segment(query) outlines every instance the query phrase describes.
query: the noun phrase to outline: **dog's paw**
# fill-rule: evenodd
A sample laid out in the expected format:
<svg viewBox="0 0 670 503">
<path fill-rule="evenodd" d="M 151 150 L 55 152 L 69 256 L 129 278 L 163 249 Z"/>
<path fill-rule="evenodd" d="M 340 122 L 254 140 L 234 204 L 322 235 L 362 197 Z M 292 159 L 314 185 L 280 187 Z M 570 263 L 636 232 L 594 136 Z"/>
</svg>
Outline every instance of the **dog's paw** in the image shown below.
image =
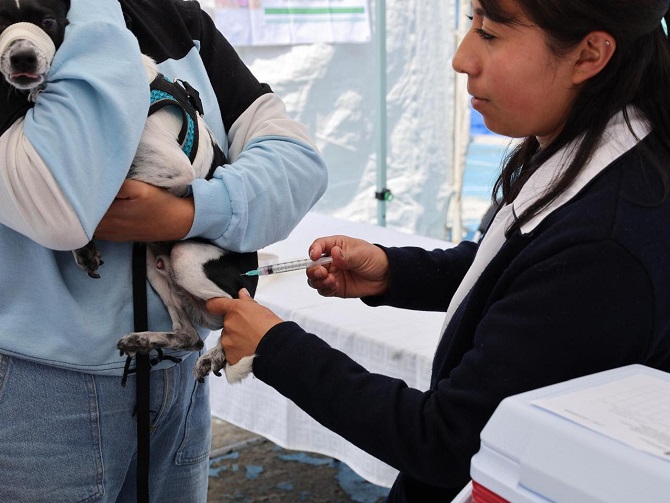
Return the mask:
<svg viewBox="0 0 670 503">
<path fill-rule="evenodd" d="M 224 352 L 221 347 L 217 345 L 204 354 L 197 360 L 193 370 L 194 377 L 200 382 L 204 382 L 204 378 L 211 372 L 218 376 L 221 376 L 221 370 L 225 371 L 226 378 L 229 383 L 235 383 L 240 381 L 252 373 L 253 361 L 254 356 L 244 357 L 236 365 L 229 365 L 226 361 Z"/>
<path fill-rule="evenodd" d="M 83 247 L 73 251 L 77 265 L 87 273 L 89 277 L 96 279 L 101 278 L 97 271 L 104 263 L 101 258 L 101 255 L 97 249 L 93 241 L 92 241 Z"/>
<path fill-rule="evenodd" d="M 211 372 L 218 376 L 222 376 L 220 372 L 226 365 L 225 355 L 221 347 L 217 345 L 198 358 L 193 369 L 194 377 L 200 382 L 204 382 L 204 378 Z"/>
<path fill-rule="evenodd" d="M 156 347 L 156 343 L 150 332 L 141 332 L 137 333 L 131 333 L 121 338 L 117 343 L 117 349 L 119 349 L 121 353 L 131 357 L 136 355 L 138 353 L 148 353 Z"/>
</svg>

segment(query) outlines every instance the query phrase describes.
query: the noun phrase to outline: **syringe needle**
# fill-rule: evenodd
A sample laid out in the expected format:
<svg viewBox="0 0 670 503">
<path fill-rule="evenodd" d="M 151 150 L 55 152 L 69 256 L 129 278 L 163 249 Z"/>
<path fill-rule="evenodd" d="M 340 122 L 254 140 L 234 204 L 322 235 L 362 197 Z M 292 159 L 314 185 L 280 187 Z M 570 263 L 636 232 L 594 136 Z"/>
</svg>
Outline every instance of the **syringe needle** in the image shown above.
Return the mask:
<svg viewBox="0 0 670 503">
<path fill-rule="evenodd" d="M 248 271 L 241 275 L 250 276 L 262 276 L 298 270 L 305 269 L 319 265 L 324 265 L 332 262 L 332 257 L 328 256 L 323 256 L 316 260 L 303 259 L 280 263 L 263 266 L 253 270 Z"/>
</svg>

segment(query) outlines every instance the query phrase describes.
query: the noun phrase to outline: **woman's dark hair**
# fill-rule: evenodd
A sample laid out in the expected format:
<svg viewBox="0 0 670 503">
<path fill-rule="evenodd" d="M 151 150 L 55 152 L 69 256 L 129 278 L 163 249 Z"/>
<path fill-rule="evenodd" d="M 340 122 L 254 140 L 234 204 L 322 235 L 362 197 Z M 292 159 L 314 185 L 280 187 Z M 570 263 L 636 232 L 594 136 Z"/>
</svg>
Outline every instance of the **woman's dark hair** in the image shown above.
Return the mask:
<svg viewBox="0 0 670 503">
<path fill-rule="evenodd" d="M 608 122 L 616 113 L 623 112 L 628 125 L 627 105 L 634 105 L 643 112 L 655 133 L 666 148 L 665 161 L 655 166 L 665 183 L 664 194 L 668 192 L 668 171 L 670 167 L 670 42 L 661 21 L 670 22 L 669 0 L 515 0 L 530 21 L 545 32 L 549 49 L 559 57 L 577 45 L 591 32 L 596 30 L 608 32 L 616 40 L 616 48 L 608 64 L 600 73 L 583 84 L 564 127 L 556 138 L 541 151 L 535 136 L 526 138 L 511 151 L 505 159 L 503 169 L 493 189 L 494 198 L 502 196 L 503 203 L 511 203 L 533 171 L 560 149 L 583 133 L 583 139 L 576 149 L 572 163 L 546 193 L 520 215 L 512 228 L 518 228 L 558 197 L 562 191 L 572 183 L 593 153 Z M 498 0 L 480 0 L 481 6 L 488 18 L 495 22 L 514 25 L 517 20 L 502 8 Z"/>
</svg>

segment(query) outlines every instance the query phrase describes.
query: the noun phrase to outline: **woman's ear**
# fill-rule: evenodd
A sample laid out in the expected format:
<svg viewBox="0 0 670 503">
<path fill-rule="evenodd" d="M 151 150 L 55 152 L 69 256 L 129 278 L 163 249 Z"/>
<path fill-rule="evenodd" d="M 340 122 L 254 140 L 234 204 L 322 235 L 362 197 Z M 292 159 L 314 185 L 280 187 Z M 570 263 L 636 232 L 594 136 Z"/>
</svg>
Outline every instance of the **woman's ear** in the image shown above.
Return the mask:
<svg viewBox="0 0 670 503">
<path fill-rule="evenodd" d="M 573 72 L 573 84 L 579 85 L 598 74 L 607 64 L 610 60 L 616 48 L 616 42 L 613 36 L 606 32 L 602 31 L 594 31 L 585 37 L 576 49 L 577 58 Z"/>
</svg>

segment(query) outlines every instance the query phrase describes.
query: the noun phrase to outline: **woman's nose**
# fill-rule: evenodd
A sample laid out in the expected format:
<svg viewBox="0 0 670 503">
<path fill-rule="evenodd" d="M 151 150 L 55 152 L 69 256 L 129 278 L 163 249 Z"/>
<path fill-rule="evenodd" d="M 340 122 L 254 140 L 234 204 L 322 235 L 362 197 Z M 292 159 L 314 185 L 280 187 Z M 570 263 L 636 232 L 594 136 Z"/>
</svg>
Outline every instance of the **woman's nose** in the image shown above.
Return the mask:
<svg viewBox="0 0 670 503">
<path fill-rule="evenodd" d="M 466 74 L 470 76 L 476 74 L 479 66 L 471 45 L 472 33 L 468 32 L 458 46 L 452 60 L 452 67 L 456 72 Z"/>
</svg>

